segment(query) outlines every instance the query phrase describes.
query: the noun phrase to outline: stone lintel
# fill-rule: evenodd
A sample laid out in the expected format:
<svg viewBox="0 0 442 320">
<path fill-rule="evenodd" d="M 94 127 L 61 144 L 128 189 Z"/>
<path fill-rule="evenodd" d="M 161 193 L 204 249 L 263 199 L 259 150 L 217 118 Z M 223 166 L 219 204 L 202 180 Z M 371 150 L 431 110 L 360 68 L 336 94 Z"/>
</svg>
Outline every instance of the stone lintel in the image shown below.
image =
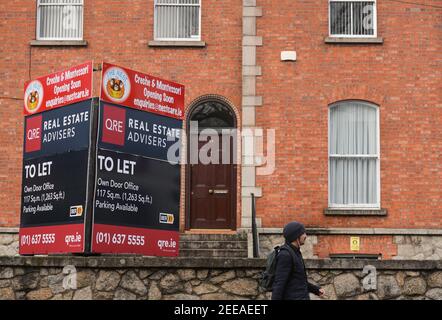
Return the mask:
<svg viewBox="0 0 442 320">
<path fill-rule="evenodd" d="M 357 37 L 353 38 L 349 37 L 326 37 L 323 41 L 327 44 L 383 44 L 383 38 L 381 37 Z"/>
<path fill-rule="evenodd" d="M 31 40 L 30 43 L 31 46 L 44 46 L 55 47 L 74 46 L 87 46 L 88 42 L 85 40 Z"/>
</svg>

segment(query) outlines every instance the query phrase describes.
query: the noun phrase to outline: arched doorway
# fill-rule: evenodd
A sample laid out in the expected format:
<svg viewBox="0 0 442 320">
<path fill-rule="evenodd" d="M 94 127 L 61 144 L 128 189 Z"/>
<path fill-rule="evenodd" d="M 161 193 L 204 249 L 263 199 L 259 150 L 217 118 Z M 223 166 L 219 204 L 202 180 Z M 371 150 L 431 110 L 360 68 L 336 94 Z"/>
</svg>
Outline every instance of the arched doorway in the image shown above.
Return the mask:
<svg viewBox="0 0 442 320">
<path fill-rule="evenodd" d="M 197 101 L 190 109 L 187 119 L 187 133 L 186 202 L 186 230 L 201 229 L 236 229 L 236 141 L 236 132 L 237 122 L 235 114 L 231 107 L 224 100 L 211 97 Z"/>
</svg>

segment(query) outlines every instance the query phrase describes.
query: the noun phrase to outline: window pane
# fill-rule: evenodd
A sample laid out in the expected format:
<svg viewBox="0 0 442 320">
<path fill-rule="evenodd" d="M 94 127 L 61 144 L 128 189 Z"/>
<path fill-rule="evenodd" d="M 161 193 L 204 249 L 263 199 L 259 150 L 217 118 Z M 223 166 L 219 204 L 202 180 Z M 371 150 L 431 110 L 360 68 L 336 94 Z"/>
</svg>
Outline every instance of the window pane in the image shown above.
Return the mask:
<svg viewBox="0 0 442 320">
<path fill-rule="evenodd" d="M 331 2 L 330 4 L 331 30 L 331 34 L 339 34 L 346 35 L 351 34 L 351 2 Z"/>
<path fill-rule="evenodd" d="M 378 201 L 377 196 L 377 159 L 350 159 L 330 158 L 330 198 L 331 196 L 330 202 L 333 204 L 345 205 L 358 204 L 369 204 L 376 205 Z"/>
<path fill-rule="evenodd" d="M 348 102 L 330 107 L 330 141 L 329 150 L 331 154 L 339 154 L 346 155 L 350 154 L 367 155 L 378 155 L 377 143 L 378 139 L 377 134 L 377 112 L 375 108 L 356 102 Z"/>
<path fill-rule="evenodd" d="M 353 34 L 360 35 L 374 35 L 374 22 L 373 18 L 374 10 L 372 2 L 353 2 Z"/>
<path fill-rule="evenodd" d="M 66 5 L 69 4 L 82 4 L 82 0 L 41 0 L 39 4 L 46 4 L 39 6 L 39 19 L 40 24 L 37 28 L 40 39 L 82 39 L 83 13 L 83 5 Z"/>
<path fill-rule="evenodd" d="M 163 0 L 157 1 L 156 10 L 156 38 L 175 38 L 180 39 L 195 38 L 199 38 L 199 13 L 200 8 L 198 0 Z M 175 4 L 173 5 L 165 5 L 167 4 Z"/>
<path fill-rule="evenodd" d="M 330 29 L 331 35 L 374 35 L 374 1 L 330 1 Z"/>
<path fill-rule="evenodd" d="M 235 126 L 235 116 L 233 112 L 228 107 L 221 103 L 216 101 L 207 101 L 198 105 L 192 112 L 190 116 L 190 121 L 197 121 L 199 128 L 230 128 Z"/>
</svg>

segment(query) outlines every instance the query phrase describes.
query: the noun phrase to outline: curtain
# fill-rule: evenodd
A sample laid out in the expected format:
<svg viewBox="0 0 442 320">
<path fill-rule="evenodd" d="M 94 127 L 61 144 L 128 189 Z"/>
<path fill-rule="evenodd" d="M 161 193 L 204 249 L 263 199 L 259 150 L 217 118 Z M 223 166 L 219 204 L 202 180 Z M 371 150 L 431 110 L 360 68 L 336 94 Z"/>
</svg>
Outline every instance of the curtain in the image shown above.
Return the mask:
<svg viewBox="0 0 442 320">
<path fill-rule="evenodd" d="M 335 105 L 330 108 L 330 129 L 329 140 L 330 164 L 329 168 L 330 172 L 330 203 L 337 205 L 376 205 L 378 201 L 377 197 L 378 193 L 378 152 L 377 108 L 360 102 L 346 102 Z"/>
</svg>

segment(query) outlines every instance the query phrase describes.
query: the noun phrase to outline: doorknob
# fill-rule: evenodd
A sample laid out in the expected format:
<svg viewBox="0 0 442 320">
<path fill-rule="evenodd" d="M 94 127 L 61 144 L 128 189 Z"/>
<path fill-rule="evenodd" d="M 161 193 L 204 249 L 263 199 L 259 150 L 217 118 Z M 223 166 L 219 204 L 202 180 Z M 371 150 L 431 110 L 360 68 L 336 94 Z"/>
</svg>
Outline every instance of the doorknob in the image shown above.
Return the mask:
<svg viewBox="0 0 442 320">
<path fill-rule="evenodd" d="M 213 194 L 214 190 L 210 189 L 209 190 L 209 194 Z"/>
</svg>

